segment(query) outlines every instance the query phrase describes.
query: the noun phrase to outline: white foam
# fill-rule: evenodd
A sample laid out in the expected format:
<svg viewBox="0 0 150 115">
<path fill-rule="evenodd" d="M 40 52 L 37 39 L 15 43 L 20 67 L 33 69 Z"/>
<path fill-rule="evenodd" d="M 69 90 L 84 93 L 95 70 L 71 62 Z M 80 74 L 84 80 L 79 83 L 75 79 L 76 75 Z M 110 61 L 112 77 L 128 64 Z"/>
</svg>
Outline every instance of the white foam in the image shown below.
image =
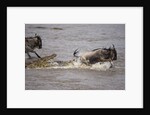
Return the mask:
<svg viewBox="0 0 150 115">
<path fill-rule="evenodd" d="M 103 70 L 105 70 L 105 71 L 113 66 L 112 65 L 110 62 L 106 62 L 102 63 L 99 62 L 91 65 L 93 66 L 89 69 Z"/>
<path fill-rule="evenodd" d="M 73 69 L 75 68 L 80 69 L 78 68 L 83 69 L 88 69 L 97 70 L 101 70 L 105 71 L 112 67 L 112 64 L 114 63 L 106 62 L 102 62 L 104 63 L 99 62 L 88 66 L 88 65 L 83 64 L 79 61 L 72 61 L 74 62 L 67 64 L 69 65 L 61 66 L 56 62 L 50 63 L 52 64 L 49 64 L 53 66 L 45 68 L 48 69 Z"/>
</svg>

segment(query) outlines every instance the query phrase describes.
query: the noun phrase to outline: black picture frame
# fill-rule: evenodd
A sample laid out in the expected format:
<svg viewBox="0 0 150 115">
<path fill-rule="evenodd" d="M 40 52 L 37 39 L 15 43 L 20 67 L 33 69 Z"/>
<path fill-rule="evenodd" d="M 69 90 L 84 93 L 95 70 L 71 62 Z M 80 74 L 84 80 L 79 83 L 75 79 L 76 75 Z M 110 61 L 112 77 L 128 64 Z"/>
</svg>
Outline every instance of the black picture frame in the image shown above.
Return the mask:
<svg viewBox="0 0 150 115">
<path fill-rule="evenodd" d="M 3 51 L 4 54 L 2 55 L 4 64 L 3 66 L 4 68 L 4 72 L 2 69 L 3 75 L 2 77 L 1 75 L 1 92 L 2 90 L 1 97 L 1 109 L 3 109 L 3 111 L 11 110 L 12 109 L 17 109 L 15 108 L 7 109 L 7 7 L 31 7 L 29 6 L 36 7 L 38 6 L 43 7 L 56 7 L 54 6 L 63 7 L 88 7 L 86 6 L 93 7 L 132 7 L 143 7 L 144 9 L 144 31 L 143 35 L 144 40 L 143 49 L 143 57 L 144 57 L 143 61 L 144 65 L 143 72 L 144 81 L 143 82 L 144 86 L 143 93 L 143 105 L 144 105 L 142 109 L 135 108 L 131 109 L 127 108 L 121 109 L 108 109 L 114 111 L 122 110 L 126 110 L 130 111 L 133 110 L 135 112 L 144 112 L 149 111 L 149 101 L 150 103 L 149 97 L 150 97 L 149 93 L 150 89 L 149 91 L 150 86 L 148 82 L 150 81 L 149 78 L 148 74 L 146 72 L 146 66 L 147 62 L 145 62 L 147 56 L 145 56 L 146 54 L 145 50 L 148 48 L 145 43 L 147 43 L 145 38 L 150 38 L 149 34 L 148 29 L 147 29 L 150 24 L 148 20 L 150 20 L 149 16 L 149 12 L 150 10 L 146 2 L 141 1 L 137 0 L 128 1 L 124 0 L 125 1 L 113 0 L 114 1 L 106 0 L 101 1 L 103 2 L 91 1 L 80 2 L 74 1 L 44 1 L 37 1 L 33 0 L 27 1 L 9 1 L 5 0 L 7 1 L 2 1 L 0 12 L 1 10 L 1 16 L 1 33 L 3 40 L 3 44 L 4 42 L 2 49 L 6 49 L 4 50 Z M 106 112 L 108 108 L 104 108 L 102 109 Z M 40 110 L 46 110 L 43 108 L 37 108 Z M 89 109 L 91 110 L 93 108 L 81 108 L 84 109 Z M 22 110 L 26 110 L 29 108 L 25 108 Z M 32 108 L 36 110 L 38 109 L 34 108 Z M 80 109 L 78 108 L 73 108 L 76 109 Z M 61 109 L 65 109 L 67 108 L 63 108 Z M 101 107 L 100 110 L 102 110 Z"/>
</svg>

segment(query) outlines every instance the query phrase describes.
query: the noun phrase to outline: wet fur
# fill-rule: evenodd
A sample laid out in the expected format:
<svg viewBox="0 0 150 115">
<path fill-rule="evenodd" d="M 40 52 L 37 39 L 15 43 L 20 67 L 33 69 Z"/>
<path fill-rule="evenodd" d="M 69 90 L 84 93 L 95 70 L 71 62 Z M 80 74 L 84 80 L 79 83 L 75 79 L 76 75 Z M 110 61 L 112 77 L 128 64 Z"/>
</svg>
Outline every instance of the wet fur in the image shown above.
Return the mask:
<svg viewBox="0 0 150 115">
<path fill-rule="evenodd" d="M 25 37 L 25 53 L 27 53 L 28 57 L 31 58 L 30 54 L 29 53 L 29 52 L 34 53 L 35 53 L 38 58 L 42 58 L 33 50 L 36 48 L 41 49 L 42 47 L 42 40 L 40 36 L 35 35 L 34 37 Z"/>
<path fill-rule="evenodd" d="M 111 49 L 111 47 L 107 49 L 108 48 L 98 48 L 93 50 L 89 52 L 87 52 L 83 54 L 80 56 L 75 55 L 79 52 L 77 49 L 76 49 L 73 54 L 74 56 L 80 58 L 81 62 L 87 64 L 93 64 L 99 62 L 105 62 L 109 61 L 110 62 L 114 60 L 117 60 L 117 53 L 115 48 L 113 44 L 113 46 Z"/>
</svg>

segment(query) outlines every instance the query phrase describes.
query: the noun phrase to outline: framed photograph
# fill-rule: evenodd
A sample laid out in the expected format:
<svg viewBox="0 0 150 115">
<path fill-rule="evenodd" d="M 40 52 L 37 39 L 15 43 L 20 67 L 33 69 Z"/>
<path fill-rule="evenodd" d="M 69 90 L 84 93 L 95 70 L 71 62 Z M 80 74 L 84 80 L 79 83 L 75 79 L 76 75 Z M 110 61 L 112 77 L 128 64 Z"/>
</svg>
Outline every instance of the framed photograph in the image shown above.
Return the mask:
<svg viewBox="0 0 150 115">
<path fill-rule="evenodd" d="M 7 108 L 136 108 L 140 109 L 143 108 L 143 6 L 135 7 L 8 7 L 7 8 Z"/>
</svg>

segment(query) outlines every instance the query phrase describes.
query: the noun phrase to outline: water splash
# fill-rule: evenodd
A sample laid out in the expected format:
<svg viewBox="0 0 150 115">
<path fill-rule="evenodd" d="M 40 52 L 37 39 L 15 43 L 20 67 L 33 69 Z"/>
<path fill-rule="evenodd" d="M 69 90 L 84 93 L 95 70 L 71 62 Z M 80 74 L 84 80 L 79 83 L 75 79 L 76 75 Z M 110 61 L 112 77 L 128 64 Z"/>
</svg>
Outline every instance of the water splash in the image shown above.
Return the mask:
<svg viewBox="0 0 150 115">
<path fill-rule="evenodd" d="M 76 58 L 72 60 L 66 61 L 58 61 L 57 59 L 57 61 L 53 59 L 56 54 L 54 56 L 54 54 L 50 56 L 47 56 L 39 60 L 37 60 L 30 64 L 30 63 L 26 65 L 27 70 L 28 69 L 30 68 L 41 69 L 85 69 L 98 70 L 102 70 L 106 71 L 107 70 L 113 66 L 113 62 L 109 63 L 111 62 L 98 62 L 94 64 L 86 64 L 81 62 L 80 58 Z"/>
<path fill-rule="evenodd" d="M 87 65 L 80 62 L 78 59 L 77 61 L 70 61 L 70 62 L 61 62 L 61 65 L 60 62 L 54 61 L 54 62 L 50 62 L 50 66 L 45 68 L 44 69 L 91 69 L 91 70 L 99 70 L 99 71 L 105 71 L 112 67 L 113 63 L 110 63 L 110 62 L 99 62 L 94 64 Z M 40 69 L 40 68 L 36 68 L 36 69 Z M 41 69 L 43 69 L 42 67 Z M 63 63 L 63 64 L 62 63 Z M 64 64 L 65 63 L 65 64 Z"/>
</svg>

